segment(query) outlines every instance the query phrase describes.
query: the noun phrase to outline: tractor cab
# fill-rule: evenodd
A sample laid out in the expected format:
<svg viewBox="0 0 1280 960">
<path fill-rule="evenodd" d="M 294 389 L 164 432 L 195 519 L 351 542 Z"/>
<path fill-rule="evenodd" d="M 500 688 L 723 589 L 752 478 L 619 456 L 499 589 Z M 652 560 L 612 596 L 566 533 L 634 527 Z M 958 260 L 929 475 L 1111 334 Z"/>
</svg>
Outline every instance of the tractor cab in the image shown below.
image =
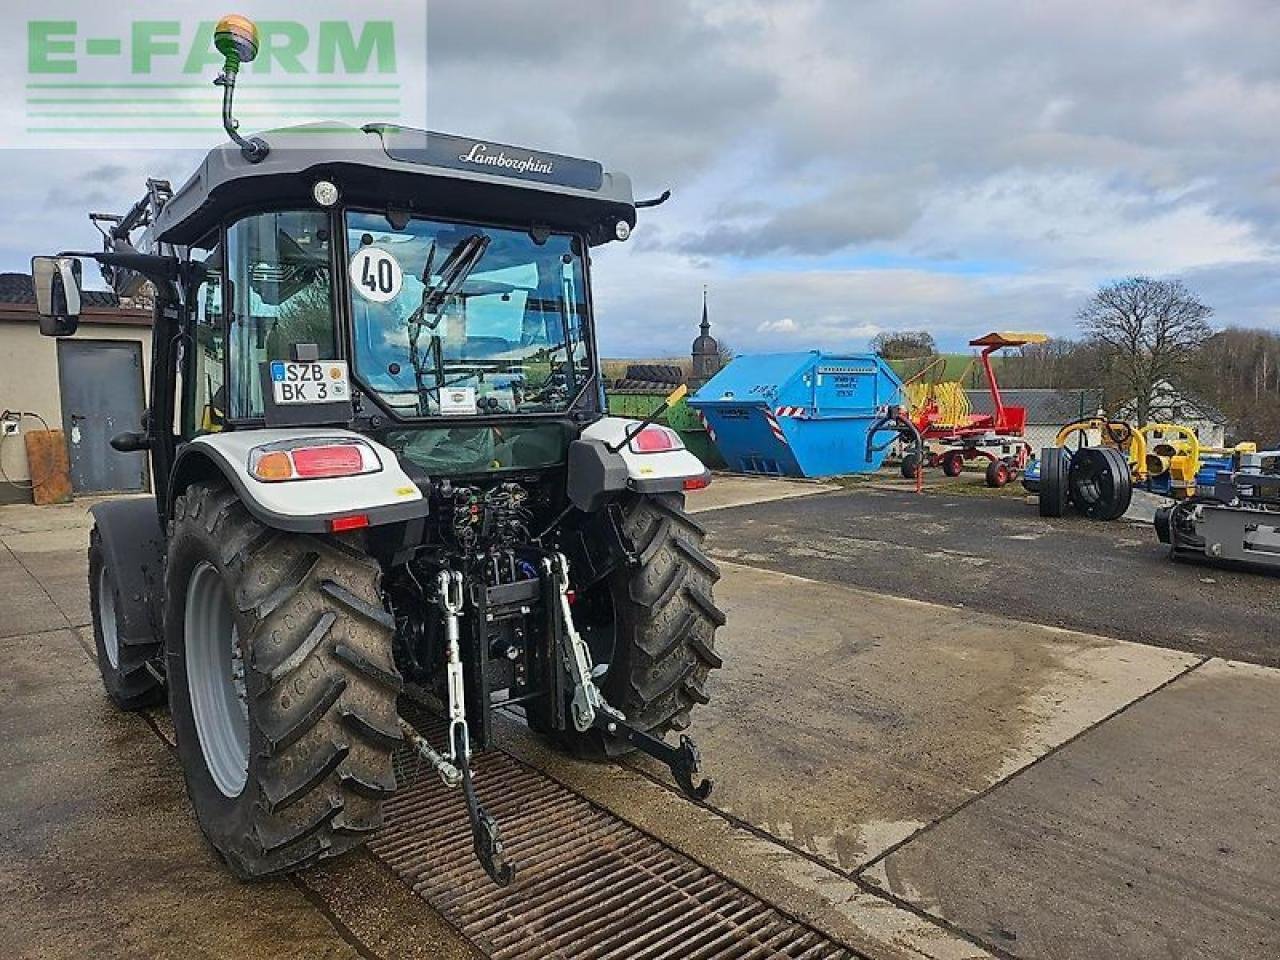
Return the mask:
<svg viewBox="0 0 1280 960">
<path fill-rule="evenodd" d="M 195 329 L 190 422 L 184 432 L 254 424 L 347 422 L 386 441 L 404 460 L 434 475 L 545 467 L 563 460 L 572 426 L 602 413 L 588 275 L 590 246 L 629 235 L 635 216 L 628 180 L 588 162 L 442 134 L 372 126 L 319 132 L 309 128 L 268 132 L 271 153 L 257 165 L 247 162 L 233 143 L 216 150 L 158 214 L 152 230 L 157 245 L 187 250 L 196 269 L 183 295 Z M 320 368 L 296 365 L 337 360 L 315 384 L 302 379 Z M 500 157 L 507 165 L 484 164 L 476 174 L 464 166 Z"/>
<path fill-rule="evenodd" d="M 602 414 L 590 296 L 589 247 L 629 236 L 636 216 L 628 179 L 591 162 L 461 137 L 376 125 L 356 129 L 325 125 L 265 132 L 269 153 L 255 164 L 233 142 L 214 149 L 186 184 L 174 191 L 151 189 L 132 214 L 105 224 L 107 277 L 122 293 L 163 274 L 157 297 L 185 334 L 171 359 L 183 388 L 176 434 L 184 440 L 211 431 L 266 425 L 346 424 L 381 437 L 408 461 L 434 474 L 545 467 L 564 458 L 571 426 Z M 152 262 L 113 264 L 121 256 Z"/>
</svg>

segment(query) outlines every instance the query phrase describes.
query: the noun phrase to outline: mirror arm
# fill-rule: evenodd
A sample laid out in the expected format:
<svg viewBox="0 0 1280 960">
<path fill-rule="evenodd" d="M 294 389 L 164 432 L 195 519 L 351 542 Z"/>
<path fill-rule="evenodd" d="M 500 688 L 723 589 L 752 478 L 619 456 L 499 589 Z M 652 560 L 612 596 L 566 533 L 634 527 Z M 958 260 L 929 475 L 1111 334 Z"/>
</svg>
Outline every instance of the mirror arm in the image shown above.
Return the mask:
<svg viewBox="0 0 1280 960">
<path fill-rule="evenodd" d="M 181 262 L 177 257 L 135 253 L 66 251 L 58 253 L 59 257 L 75 257 L 94 260 L 101 265 L 120 268 L 133 271 L 156 283 L 172 282 L 180 279 L 180 270 Z"/>
</svg>

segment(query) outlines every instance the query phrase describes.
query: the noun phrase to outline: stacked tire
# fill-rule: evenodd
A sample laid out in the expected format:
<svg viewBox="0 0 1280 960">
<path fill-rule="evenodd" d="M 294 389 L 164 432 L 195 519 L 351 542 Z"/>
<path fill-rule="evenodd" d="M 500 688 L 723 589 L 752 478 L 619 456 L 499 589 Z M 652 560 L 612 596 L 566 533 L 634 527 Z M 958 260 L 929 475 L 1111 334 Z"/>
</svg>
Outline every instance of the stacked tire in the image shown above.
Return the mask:
<svg viewBox="0 0 1280 960">
<path fill-rule="evenodd" d="M 1090 519 L 1101 521 L 1116 520 L 1125 514 L 1131 504 L 1133 491 L 1132 475 L 1126 459 L 1117 449 L 1110 447 L 1084 447 L 1071 453 L 1062 448 L 1054 447 L 1042 450 L 1040 461 L 1039 511 L 1041 516 L 1051 518 L 1064 516 L 1072 508 Z"/>
<path fill-rule="evenodd" d="M 1067 453 L 1063 448 L 1052 447 L 1042 450 L 1040 461 L 1039 513 L 1041 517 L 1056 518 L 1061 517 L 1067 512 L 1069 505 L 1068 484 L 1067 475 L 1069 464 Z"/>
<path fill-rule="evenodd" d="M 631 364 L 627 366 L 626 379 L 671 385 L 676 385 L 685 381 L 685 375 L 680 366 L 676 364 Z"/>
</svg>

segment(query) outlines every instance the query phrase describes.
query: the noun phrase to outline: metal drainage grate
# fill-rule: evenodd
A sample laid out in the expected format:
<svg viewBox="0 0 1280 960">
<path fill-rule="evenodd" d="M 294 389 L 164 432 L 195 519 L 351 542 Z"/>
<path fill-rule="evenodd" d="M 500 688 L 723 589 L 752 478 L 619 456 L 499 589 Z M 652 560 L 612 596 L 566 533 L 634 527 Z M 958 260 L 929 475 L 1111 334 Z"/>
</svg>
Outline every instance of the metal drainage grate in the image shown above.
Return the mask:
<svg viewBox="0 0 1280 960">
<path fill-rule="evenodd" d="M 475 757 L 476 788 L 483 804 L 501 822 L 508 859 L 518 870 L 514 885 L 502 889 L 492 883 L 475 860 L 461 792 L 446 788 L 410 755 L 397 756 L 397 775 L 401 788 L 385 805 L 385 825 L 369 846 L 409 886 L 491 959 L 558 958 L 562 960 L 762 960 L 766 958 L 830 960 L 856 957 L 852 951 L 779 913 L 761 900 L 506 754 L 493 751 Z"/>
</svg>

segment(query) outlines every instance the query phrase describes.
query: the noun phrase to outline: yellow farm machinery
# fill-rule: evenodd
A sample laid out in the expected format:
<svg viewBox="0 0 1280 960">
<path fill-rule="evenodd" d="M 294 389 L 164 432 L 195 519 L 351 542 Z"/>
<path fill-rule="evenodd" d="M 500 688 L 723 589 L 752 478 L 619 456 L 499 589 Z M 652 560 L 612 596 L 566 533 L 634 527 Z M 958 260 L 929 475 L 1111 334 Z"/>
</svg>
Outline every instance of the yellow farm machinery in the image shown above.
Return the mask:
<svg viewBox="0 0 1280 960">
<path fill-rule="evenodd" d="M 1072 505 L 1093 519 L 1114 519 L 1125 513 L 1134 487 L 1178 499 L 1195 496 L 1198 486 L 1212 485 L 1215 471 L 1230 467 L 1236 454 L 1256 452 L 1256 444 L 1242 443 L 1228 449 L 1202 446 L 1194 430 L 1186 425 L 1167 423 L 1149 423 L 1139 427 L 1100 415 L 1066 424 L 1058 433 L 1053 447 L 1043 449 L 1041 456 L 1029 464 L 1023 478 L 1024 488 L 1039 495 L 1041 516 L 1059 517 Z M 1072 475 L 1078 476 L 1079 492 L 1073 486 Z"/>
</svg>

